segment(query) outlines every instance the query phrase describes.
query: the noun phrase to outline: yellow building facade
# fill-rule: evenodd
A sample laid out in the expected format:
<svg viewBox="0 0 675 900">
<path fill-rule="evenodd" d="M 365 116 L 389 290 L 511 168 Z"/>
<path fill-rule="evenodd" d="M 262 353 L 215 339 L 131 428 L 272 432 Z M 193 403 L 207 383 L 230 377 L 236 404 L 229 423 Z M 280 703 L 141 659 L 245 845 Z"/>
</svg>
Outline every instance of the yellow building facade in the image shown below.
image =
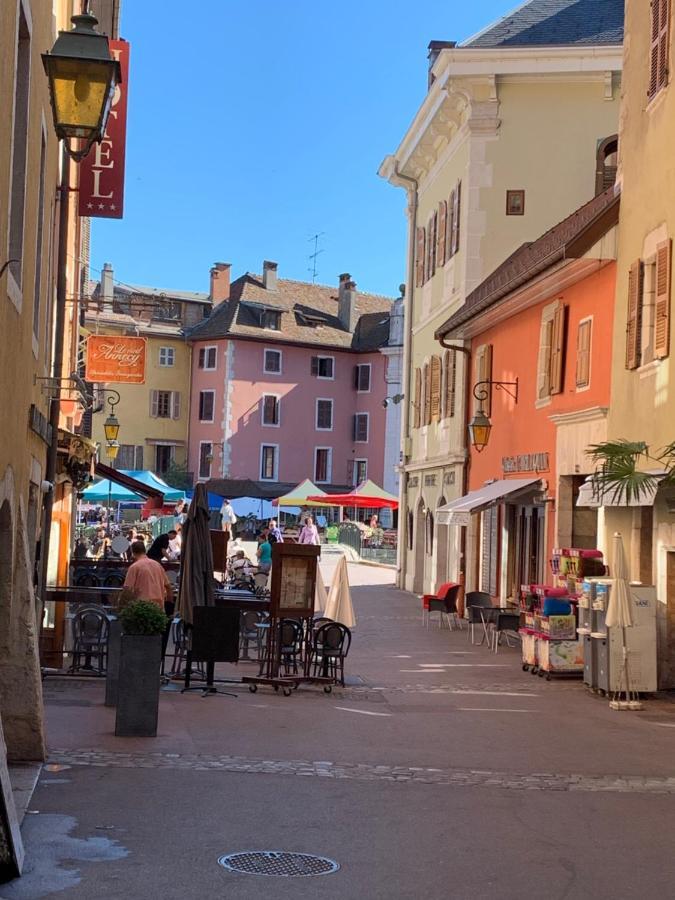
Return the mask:
<svg viewBox="0 0 675 900">
<path fill-rule="evenodd" d="M 673 48 L 673 25 L 666 0 L 645 3 L 640 0 L 628 0 L 626 7 L 626 34 L 619 148 L 619 180 L 622 192 L 620 220 L 609 437 L 646 442 L 654 455 L 675 440 L 675 376 L 671 289 L 672 241 L 675 230 L 675 172 L 671 153 L 675 142 L 675 87 L 672 82 Z M 652 504 L 631 509 L 605 508 L 605 549 L 609 551 L 613 532 L 620 531 L 626 544 L 631 579 L 657 587 L 659 682 L 661 688 L 675 688 L 675 505 L 671 492 L 664 488 L 657 492 Z M 646 468 L 659 469 L 658 464 L 645 463 Z"/>
<path fill-rule="evenodd" d="M 380 175 L 407 191 L 409 255 L 403 390 L 406 398 L 402 430 L 403 477 L 399 518 L 399 585 L 415 592 L 433 592 L 441 582 L 459 579 L 462 572 L 462 528 L 435 525 L 436 508 L 465 493 L 466 401 L 475 381 L 490 377 L 488 359 L 470 359 L 463 346 L 445 350 L 433 334 L 485 277 L 526 241 L 533 240 L 595 195 L 598 165 L 611 171 L 614 160 L 601 150 L 617 132 L 622 55 L 621 3 L 617 3 L 616 28 L 593 39 L 593 16 L 587 25 L 586 43 L 568 43 L 555 30 L 554 16 L 543 11 L 536 45 L 531 45 L 530 29 L 524 29 L 522 43 L 518 42 L 518 11 L 459 46 L 441 41 L 430 44 L 429 92 L 396 151 L 381 164 Z"/>
</svg>

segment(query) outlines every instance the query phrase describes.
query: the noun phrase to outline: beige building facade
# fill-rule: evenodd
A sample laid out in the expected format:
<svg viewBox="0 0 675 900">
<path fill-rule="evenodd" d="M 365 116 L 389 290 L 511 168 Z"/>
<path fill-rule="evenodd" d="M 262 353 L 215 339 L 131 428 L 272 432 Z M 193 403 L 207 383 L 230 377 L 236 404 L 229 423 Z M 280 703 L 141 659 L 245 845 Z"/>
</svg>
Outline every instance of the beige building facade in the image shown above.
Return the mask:
<svg viewBox="0 0 675 900">
<path fill-rule="evenodd" d="M 459 46 L 442 42 L 430 43 L 429 92 L 395 153 L 385 159 L 379 173 L 408 193 L 409 264 L 404 355 L 404 393 L 407 401 L 402 424 L 403 476 L 401 480 L 399 586 L 424 593 L 463 574 L 462 529 L 435 525 L 437 508 L 466 492 L 466 408 L 476 372 L 490 379 L 490 360 L 473 360 L 460 341 L 445 349 L 433 338 L 437 328 L 461 306 L 474 288 L 524 242 L 533 240 L 596 194 L 598 168 L 613 181 L 622 59 L 622 4 L 617 2 L 613 29 L 590 20 L 574 38 L 557 30 L 554 6 L 533 0 L 510 16 Z M 537 43 L 532 43 L 531 18 L 538 15 Z M 531 14 L 518 39 L 522 9 Z"/>
</svg>

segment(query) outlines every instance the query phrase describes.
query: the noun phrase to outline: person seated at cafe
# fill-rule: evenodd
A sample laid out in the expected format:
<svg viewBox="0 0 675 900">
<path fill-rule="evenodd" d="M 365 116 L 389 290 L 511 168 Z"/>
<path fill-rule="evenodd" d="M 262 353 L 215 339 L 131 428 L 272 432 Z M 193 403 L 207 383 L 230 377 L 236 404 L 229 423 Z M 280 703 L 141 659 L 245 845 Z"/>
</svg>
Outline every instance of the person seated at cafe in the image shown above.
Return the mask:
<svg viewBox="0 0 675 900">
<path fill-rule="evenodd" d="M 172 529 L 166 533 L 160 534 L 153 542 L 147 553 L 148 558 L 159 562 L 170 559 L 170 542 L 176 538 L 177 534 L 176 530 Z"/>
<path fill-rule="evenodd" d="M 87 553 L 89 546 L 87 539 L 83 537 L 79 537 L 76 541 L 73 553 L 73 557 L 76 559 L 82 559 L 87 558 Z"/>
<path fill-rule="evenodd" d="M 259 536 L 258 541 L 259 541 L 256 555 L 258 562 L 258 571 L 265 574 L 270 572 L 272 564 L 272 546 L 269 540 L 267 530 L 263 530 Z"/>
<path fill-rule="evenodd" d="M 243 575 L 250 575 L 254 565 L 248 558 L 243 550 L 238 550 L 230 559 L 230 570 L 234 579 Z"/>
<path fill-rule="evenodd" d="M 176 536 L 169 543 L 169 558 L 172 560 L 178 560 L 181 554 L 182 542 L 181 525 L 176 525 Z"/>
</svg>

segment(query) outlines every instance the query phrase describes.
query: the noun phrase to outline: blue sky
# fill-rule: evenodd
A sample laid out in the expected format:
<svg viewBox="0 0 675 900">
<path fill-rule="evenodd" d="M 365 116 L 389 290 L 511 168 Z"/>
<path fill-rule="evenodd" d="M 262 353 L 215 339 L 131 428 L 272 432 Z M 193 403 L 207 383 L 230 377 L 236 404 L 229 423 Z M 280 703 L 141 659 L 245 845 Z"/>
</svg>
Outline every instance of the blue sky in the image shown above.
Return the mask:
<svg viewBox="0 0 675 900">
<path fill-rule="evenodd" d="M 263 258 L 279 262 L 279 277 L 310 279 L 311 235 L 321 231 L 317 281 L 333 284 L 340 272 L 349 271 L 362 290 L 395 295 L 405 271 L 404 194 L 376 176 L 381 159 L 395 149 L 426 92 L 426 53 L 429 40 L 462 40 L 513 7 L 515 0 L 480 0 L 466 5 L 447 0 L 422 0 L 413 6 L 400 0 L 342 0 L 331 4 L 314 0 L 205 0 L 187 5 L 182 0 L 124 0 L 121 35 L 131 42 L 125 207 L 123 220 L 93 219 L 92 278 L 96 278 L 104 261 L 112 262 L 117 281 L 207 291 L 209 270 L 214 261 L 232 262 L 234 277 L 246 270 L 260 272 Z"/>
</svg>

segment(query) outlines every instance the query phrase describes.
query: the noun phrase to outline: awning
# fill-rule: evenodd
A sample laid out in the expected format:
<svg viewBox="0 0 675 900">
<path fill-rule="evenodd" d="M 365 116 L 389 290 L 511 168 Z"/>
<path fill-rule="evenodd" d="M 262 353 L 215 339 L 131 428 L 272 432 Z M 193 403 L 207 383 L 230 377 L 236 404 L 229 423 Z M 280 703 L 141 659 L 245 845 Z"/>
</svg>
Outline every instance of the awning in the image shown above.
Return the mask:
<svg viewBox="0 0 675 900">
<path fill-rule="evenodd" d="M 142 482 L 134 478 L 99 461 L 95 466 L 95 474 L 102 478 L 108 479 L 114 483 L 120 485 L 133 493 L 149 498 L 163 498 L 163 493 L 161 489 Z"/>
<path fill-rule="evenodd" d="M 501 479 L 485 485 L 480 489 L 473 491 L 438 508 L 436 512 L 437 524 L 444 525 L 469 526 L 471 514 L 497 501 L 507 498 L 514 501 L 519 494 L 534 490 L 541 485 L 540 479 Z"/>
<path fill-rule="evenodd" d="M 626 501 L 625 493 L 608 486 L 604 490 L 593 485 L 593 476 L 589 476 L 580 487 L 576 505 L 578 507 L 598 508 L 603 507 L 623 507 L 628 508 L 653 506 L 660 482 L 666 473 L 662 471 L 648 472 L 656 479 L 654 483 L 641 492 L 639 497 L 631 497 L 630 503 Z"/>
</svg>

